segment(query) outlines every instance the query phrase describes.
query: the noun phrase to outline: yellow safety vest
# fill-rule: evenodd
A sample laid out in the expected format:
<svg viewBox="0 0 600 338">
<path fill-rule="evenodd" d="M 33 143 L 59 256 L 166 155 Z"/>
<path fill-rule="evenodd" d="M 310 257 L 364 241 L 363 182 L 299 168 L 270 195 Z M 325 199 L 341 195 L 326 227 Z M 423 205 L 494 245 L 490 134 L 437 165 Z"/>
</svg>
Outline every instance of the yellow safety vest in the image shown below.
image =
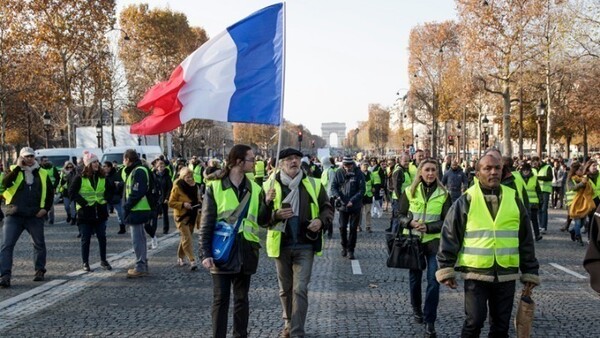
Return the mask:
<svg viewBox="0 0 600 338">
<path fill-rule="evenodd" d="M 418 166 L 417 166 L 412 162 L 410 162 L 409 165 L 409 172 L 412 177 L 416 177 L 418 172 Z"/>
<path fill-rule="evenodd" d="M 548 171 L 551 167 L 549 165 L 545 164 L 538 170 L 534 168 L 532 168 L 532 170 L 535 176 L 538 177 L 542 176 L 546 176 Z M 552 182 L 550 181 L 545 181 L 539 180 L 540 187 L 542 192 L 548 193 L 552 193 Z"/>
<path fill-rule="evenodd" d="M 413 180 L 411 174 L 409 170 L 403 169 L 403 172 L 404 180 L 401 186 L 401 191 L 396 193 L 395 189 L 392 193 L 392 198 L 395 199 L 399 199 L 403 192 L 411 185 Z M 400 166 L 398 166 L 398 170 L 400 170 Z"/>
<path fill-rule="evenodd" d="M 259 242 L 258 232 L 259 228 L 257 221 L 258 217 L 259 203 L 261 188 L 259 185 L 250 180 L 252 192 L 249 201 L 248 211 L 239 228 L 238 233 L 242 232 L 245 239 L 254 242 Z M 239 201 L 233 188 L 223 189 L 222 182 L 221 180 L 213 180 L 208 183 L 211 187 L 217 208 L 217 221 L 222 220 L 227 220 L 239 205 Z"/>
<path fill-rule="evenodd" d="M 372 186 L 372 179 L 367 180 L 365 177 L 365 191 L 364 196 L 371 197 L 373 197 Z M 366 175 L 365 176 L 366 178 Z"/>
<path fill-rule="evenodd" d="M 267 232 L 266 246 L 267 254 L 270 257 L 278 258 L 280 254 L 282 232 L 284 231 L 284 222 L 280 222 L 274 226 L 269 228 Z M 320 213 L 318 198 L 320 192 L 321 186 L 313 177 L 306 177 L 301 180 L 311 199 L 310 205 L 311 217 L 313 219 L 317 219 Z M 274 211 L 281 209 L 282 197 L 282 192 L 280 183 L 275 179 L 273 186 L 276 193 L 274 201 L 273 199 L 274 207 Z M 270 188 L 271 184 L 271 180 L 276 178 L 273 177 L 263 183 L 263 188 L 266 190 Z M 319 256 L 322 256 L 322 251 L 315 253 Z"/>
<path fill-rule="evenodd" d="M 538 183 L 537 177 L 533 174 L 526 183 L 525 186 L 527 194 L 529 201 L 530 204 L 537 204 L 539 203 L 539 199 L 536 190 Z"/>
<path fill-rule="evenodd" d="M 95 204 L 99 204 L 103 205 L 106 204 L 106 200 L 104 199 L 105 185 L 105 178 L 99 178 L 95 190 L 93 187 L 89 178 L 82 177 L 81 186 L 79 193 L 87 202 L 87 206 L 92 206 Z M 79 210 L 82 206 L 78 203 L 76 203 L 76 210 Z"/>
<path fill-rule="evenodd" d="M 3 194 L 4 190 L 5 190 L 2 183 L 4 176 L 5 175 L 4 172 L 0 172 L 0 194 Z"/>
<path fill-rule="evenodd" d="M 49 177 L 51 182 L 54 187 L 56 180 L 56 179 L 54 175 L 55 170 L 56 170 L 54 166 L 50 167 L 52 168 L 47 169 L 40 167 L 40 171 L 45 171 Z"/>
<path fill-rule="evenodd" d="M 493 219 L 487 206 L 479 184 L 477 183 L 466 191 L 471 198 L 463 242 L 463 247 L 458 256 L 458 266 L 482 269 L 491 268 L 496 261 L 502 268 L 519 267 L 519 240 L 520 212 L 515 199 L 516 193 L 513 189 L 501 185 L 501 199 L 496 218 Z"/>
<path fill-rule="evenodd" d="M 331 171 L 335 172 L 335 170 L 331 167 L 326 170 L 322 172 L 321 177 L 321 184 L 326 188 L 329 182 L 329 174 Z"/>
<path fill-rule="evenodd" d="M 193 173 L 193 178 L 196 184 L 202 184 L 203 180 L 203 168 L 200 164 L 196 164 L 195 168 L 193 164 L 189 164 L 188 167 Z"/>
<path fill-rule="evenodd" d="M 523 194 L 523 190 L 525 186 L 525 183 L 523 178 L 520 172 L 518 171 L 513 171 L 512 174 L 515 179 L 514 180 L 517 189 L 517 193 L 521 201 L 524 203 Z"/>
<path fill-rule="evenodd" d="M 150 182 L 148 169 L 145 166 L 141 165 L 135 168 L 134 168 L 126 179 L 125 192 L 125 198 L 128 199 L 132 191 L 133 183 L 133 177 L 136 170 L 141 169 L 145 172 L 147 180 L 148 189 L 153 189 L 150 186 Z M 150 211 L 151 209 L 148 199 L 147 199 L 146 195 L 141 199 L 136 204 L 130 211 Z M 122 171 L 125 172 L 125 170 Z"/>
<path fill-rule="evenodd" d="M 370 175 L 371 176 L 372 184 L 375 185 L 381 184 L 381 178 L 379 174 L 379 170 L 373 170 Z"/>
<path fill-rule="evenodd" d="M 3 196 L 6 200 L 6 204 L 10 204 L 19 187 L 24 179 L 24 172 L 19 172 L 12 186 L 7 188 L 3 191 Z M 43 170 L 38 170 L 40 178 L 42 188 L 42 192 L 40 202 L 40 208 L 44 208 L 45 204 L 45 201 L 47 193 L 47 172 Z M 17 166 L 13 164 L 10 168 L 11 171 Z"/>
<path fill-rule="evenodd" d="M 410 189 L 405 190 L 406 195 L 409 202 L 409 210 L 413 216 L 413 220 L 424 223 L 429 223 L 441 220 L 441 215 L 444 204 L 449 194 L 438 186 L 428 200 L 426 200 L 423 191 L 423 186 L 420 182 L 416 188 L 414 197 L 411 193 Z M 440 233 L 423 233 L 416 231 L 411 233 L 421 236 L 422 244 L 440 238 Z M 403 233 L 405 234 L 409 234 L 409 229 L 404 228 Z"/>
<path fill-rule="evenodd" d="M 567 189 L 565 193 L 566 201 L 566 205 L 569 206 L 571 205 L 575 196 L 577 192 L 577 191 L 571 189 Z M 574 186 L 576 183 L 572 178 L 571 180 Z"/>
<path fill-rule="evenodd" d="M 592 180 L 587 181 L 590 182 L 591 185 L 593 190 L 593 198 L 599 197 L 600 195 L 600 173 L 597 177 L 595 182 Z"/>
<path fill-rule="evenodd" d="M 257 160 L 254 167 L 255 174 L 255 178 L 264 178 L 265 174 L 265 165 L 264 161 L 258 160 Z"/>
</svg>

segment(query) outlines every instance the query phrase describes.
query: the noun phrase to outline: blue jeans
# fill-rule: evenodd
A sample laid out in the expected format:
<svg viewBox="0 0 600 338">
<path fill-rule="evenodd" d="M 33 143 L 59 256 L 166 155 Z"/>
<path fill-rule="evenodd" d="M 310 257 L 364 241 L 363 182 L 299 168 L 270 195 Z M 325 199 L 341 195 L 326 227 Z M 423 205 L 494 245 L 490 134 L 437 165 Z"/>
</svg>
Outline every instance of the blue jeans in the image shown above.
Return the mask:
<svg viewBox="0 0 600 338">
<path fill-rule="evenodd" d="M 574 227 L 573 230 L 575 235 L 579 238 L 581 237 L 581 229 L 583 224 L 584 218 L 580 218 L 578 219 L 573 219 L 574 223 Z"/>
<path fill-rule="evenodd" d="M 283 310 L 283 318 L 285 322 L 285 327 L 289 329 L 291 337 L 302 337 L 305 335 L 304 328 L 308 307 L 308 285 L 310 281 L 315 252 L 311 249 L 302 249 L 282 248 L 279 257 L 275 260 L 279 285 L 279 294 L 281 303 Z"/>
<path fill-rule="evenodd" d="M 76 213 L 75 202 L 73 201 L 68 197 L 63 197 L 64 208 L 67 215 L 70 216 L 71 219 L 74 219 L 76 217 Z"/>
<path fill-rule="evenodd" d="M 434 323 L 437 317 L 437 310 L 439 302 L 439 284 L 436 279 L 435 274 L 437 267 L 436 254 L 431 252 L 426 254 L 426 259 L 427 265 L 426 269 L 427 273 L 427 286 L 425 296 L 425 304 L 423 309 L 424 321 L 427 323 Z M 422 304 L 422 289 L 421 287 L 423 270 L 409 270 L 410 298 L 413 309 L 420 311 Z"/>
<path fill-rule="evenodd" d="M 399 218 L 398 220 L 399 214 L 399 200 L 397 199 L 392 199 L 392 215 L 390 223 L 392 234 L 393 234 L 397 233 L 399 224 Z"/>
<path fill-rule="evenodd" d="M 119 224 L 124 224 L 123 211 L 122 204 L 120 200 L 118 203 L 112 204 L 111 202 L 110 206 L 114 208 L 116 210 L 117 218 Z"/>
<path fill-rule="evenodd" d="M 45 272 L 46 258 L 46 250 L 44 232 L 44 219 L 35 217 L 6 216 L 3 228 L 3 241 L 0 250 L 0 276 L 7 276 L 10 278 L 12 271 L 14 247 L 23 231 L 27 231 L 30 235 L 32 239 L 34 250 L 34 262 L 35 270 Z"/>
<path fill-rule="evenodd" d="M 101 261 L 106 261 L 106 247 L 107 243 L 106 238 L 106 221 L 101 221 L 99 222 L 90 222 L 80 223 L 79 226 L 81 233 L 81 249 L 82 259 L 83 263 L 89 263 L 89 254 L 91 237 L 94 231 L 98 240 L 100 256 Z"/>
<path fill-rule="evenodd" d="M 144 224 L 129 224 L 134 252 L 135 252 L 136 258 L 135 270 L 139 272 L 148 272 L 147 259 L 147 244 L 145 235 Z"/>
<path fill-rule="evenodd" d="M 542 229 L 547 230 L 548 220 L 548 208 L 550 196 L 550 193 L 544 192 L 543 191 L 541 195 L 540 206 L 538 210 L 539 226 Z"/>
</svg>

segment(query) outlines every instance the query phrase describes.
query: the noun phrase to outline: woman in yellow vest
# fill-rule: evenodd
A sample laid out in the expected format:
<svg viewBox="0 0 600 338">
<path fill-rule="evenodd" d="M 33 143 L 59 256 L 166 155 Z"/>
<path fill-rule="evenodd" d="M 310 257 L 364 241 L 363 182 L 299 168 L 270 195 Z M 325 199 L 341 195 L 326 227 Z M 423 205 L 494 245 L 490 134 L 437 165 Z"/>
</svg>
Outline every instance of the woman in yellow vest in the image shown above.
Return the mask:
<svg viewBox="0 0 600 338">
<path fill-rule="evenodd" d="M 439 301 L 439 284 L 436 280 L 435 273 L 437 269 L 436 256 L 439 244 L 440 233 L 445 216 L 451 205 L 451 199 L 439 179 L 437 162 L 433 158 L 420 161 L 416 176 L 411 186 L 404 190 L 399 202 L 399 222 L 400 228 L 405 234 L 411 232 L 420 236 L 427 264 L 427 286 L 424 305 L 422 309 L 422 296 L 421 292 L 422 270 L 409 270 L 410 298 L 415 322 L 420 324 L 426 322 L 426 337 L 436 337 L 434 324 L 437 318 L 437 309 Z"/>
<path fill-rule="evenodd" d="M 106 258 L 106 223 L 108 216 L 107 200 L 112 197 L 113 192 L 113 188 L 111 184 L 106 184 L 105 173 L 101 170 L 97 155 L 85 151 L 83 157 L 84 167 L 82 173 L 74 179 L 69 192 L 71 197 L 75 202 L 77 217 L 77 221 L 81 234 L 81 252 L 84 271 L 90 272 L 89 255 L 91 237 L 94 232 L 98 240 L 101 263 L 101 267 L 106 270 L 112 269 Z"/>
<path fill-rule="evenodd" d="M 193 248 L 193 232 L 197 219 L 198 211 L 200 208 L 200 188 L 196 183 L 193 177 L 193 172 L 189 168 L 185 167 L 180 170 L 178 179 L 174 182 L 168 202 L 168 206 L 173 209 L 176 226 L 180 233 L 180 241 L 177 252 L 178 260 L 178 266 L 185 266 L 184 259 L 187 257 L 190 263 L 190 270 L 197 270 L 197 265 Z"/>
<path fill-rule="evenodd" d="M 249 314 L 249 302 L 248 297 L 251 275 L 255 273 L 257 268 L 260 248 L 258 233 L 259 224 L 265 226 L 269 220 L 270 212 L 266 206 L 264 192 L 255 182 L 247 178 L 245 174 L 254 170 L 255 155 L 251 148 L 245 145 L 236 145 L 231 148 L 226 166 L 216 180 L 207 182 L 203 203 L 200 230 L 200 254 L 203 266 L 210 270 L 213 280 L 213 290 L 212 319 L 213 337 L 217 338 L 226 337 L 228 329 L 228 313 L 231 290 L 233 286 L 234 302 L 234 310 L 233 337 L 248 337 L 247 329 Z M 227 262 L 222 264 L 215 264 L 212 253 L 212 243 L 216 222 L 227 219 L 240 206 L 246 194 L 249 194 L 247 212 L 241 215 L 242 219 L 233 249 Z"/>
</svg>

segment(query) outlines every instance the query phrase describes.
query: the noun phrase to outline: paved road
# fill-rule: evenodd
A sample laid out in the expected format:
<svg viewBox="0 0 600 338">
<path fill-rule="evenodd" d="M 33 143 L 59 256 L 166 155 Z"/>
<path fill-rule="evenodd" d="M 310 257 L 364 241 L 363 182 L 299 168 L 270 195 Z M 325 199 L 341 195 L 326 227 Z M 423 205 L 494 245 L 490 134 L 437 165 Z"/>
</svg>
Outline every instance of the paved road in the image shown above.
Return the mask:
<svg viewBox="0 0 600 338">
<path fill-rule="evenodd" d="M 193 272 L 175 265 L 178 234 L 160 235 L 160 247 L 149 251 L 150 277 L 133 280 L 125 278 L 126 270 L 134 264 L 129 235 L 118 235 L 114 217 L 108 224 L 108 250 L 114 270 L 109 272 L 98 269 L 97 243 L 92 242 L 90 262 L 95 262 L 96 272 L 82 273 L 76 227 L 61 223 L 46 227 L 48 253 L 47 282 L 37 283 L 32 281 L 31 245 L 25 232 L 15 249 L 15 262 L 12 288 L 0 290 L 0 337 L 81 337 L 85 336 L 196 337 L 211 337 L 210 307 L 212 296 L 212 283 L 209 273 L 204 270 Z M 316 259 L 310 286 L 307 337 L 414 337 L 423 335 L 425 328 L 412 322 L 408 291 L 408 273 L 403 270 L 385 268 L 384 230 L 389 220 L 389 214 L 375 221 L 375 230 L 372 234 L 360 233 L 356 252 L 357 260 L 351 261 L 340 257 L 339 234 L 327 242 L 324 256 Z M 550 232 L 536 246 L 543 286 L 535 289 L 534 297 L 537 303 L 534 337 L 598 337 L 596 325 L 600 299 L 589 287 L 587 275 L 581 264 L 585 249 L 572 242 L 558 228 L 566 217 L 565 211 L 551 210 Z M 282 322 L 274 264 L 262 251 L 259 271 L 252 277 L 251 292 L 250 337 L 276 337 L 282 326 Z M 438 315 L 437 329 L 439 337 L 458 337 L 463 319 L 463 292 L 442 287 Z M 64 220 L 64 214 L 58 206 L 57 220 Z"/>
</svg>

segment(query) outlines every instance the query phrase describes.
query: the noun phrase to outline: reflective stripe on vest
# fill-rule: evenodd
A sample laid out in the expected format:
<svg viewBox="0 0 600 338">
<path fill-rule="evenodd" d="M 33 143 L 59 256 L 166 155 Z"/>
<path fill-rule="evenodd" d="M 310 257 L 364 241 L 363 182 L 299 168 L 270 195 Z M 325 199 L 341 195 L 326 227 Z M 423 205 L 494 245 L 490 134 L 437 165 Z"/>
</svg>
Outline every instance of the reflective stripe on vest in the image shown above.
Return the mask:
<svg viewBox="0 0 600 338">
<path fill-rule="evenodd" d="M 93 187 L 89 178 L 82 177 L 81 186 L 79 193 L 87 202 L 87 206 L 92 206 L 97 203 L 102 205 L 107 203 L 104 199 L 105 185 L 105 178 L 99 178 L 95 190 Z M 76 210 L 79 210 L 81 207 L 80 203 L 76 203 Z"/>
<path fill-rule="evenodd" d="M 3 194 L 2 194 L 6 201 L 6 204 L 10 204 L 19 187 L 23 182 L 24 178 L 24 172 L 19 172 L 12 186 L 4 190 Z M 39 206 L 43 209 L 45 205 L 45 201 L 47 193 L 47 175 L 46 171 L 38 170 L 42 188 L 42 192 Z M 17 165 L 12 165 L 10 169 L 13 170 Z"/>
<path fill-rule="evenodd" d="M 238 233 L 242 232 L 245 239 L 254 242 L 259 242 L 258 231 L 260 230 L 257 222 L 261 187 L 253 181 L 249 181 L 252 189 L 249 204 L 248 211 L 239 228 Z M 226 220 L 231 216 L 240 203 L 233 188 L 223 189 L 222 184 L 222 180 L 214 180 L 207 183 L 211 185 L 215 202 L 217 207 L 217 221 Z"/>
<path fill-rule="evenodd" d="M 447 192 L 442 189 L 438 186 L 427 201 L 423 193 L 423 184 L 419 183 L 415 190 L 415 196 L 412 195 L 410 189 L 405 190 L 406 195 L 409 202 L 409 210 L 413 216 L 413 220 L 423 223 L 429 223 L 441 220 L 441 215 L 444 204 L 448 196 Z M 417 231 L 411 233 L 421 236 L 422 244 L 440 238 L 440 233 L 432 233 L 434 234 L 422 233 Z M 404 234 L 409 234 L 409 230 L 405 228 L 403 231 Z"/>
<path fill-rule="evenodd" d="M 365 177 L 365 190 L 364 196 L 371 197 L 373 197 L 372 186 L 372 179 L 367 180 Z M 364 176 L 366 177 L 367 175 Z M 369 176 L 370 178 L 370 175 Z"/>
<path fill-rule="evenodd" d="M 567 190 L 565 193 L 566 201 L 566 205 L 569 206 L 571 205 L 574 198 L 577 192 L 578 191 L 576 191 L 572 189 L 567 189 Z M 577 184 L 572 178 L 571 181 L 572 182 L 574 186 L 575 185 Z"/>
<path fill-rule="evenodd" d="M 532 175 L 526 183 L 525 187 L 527 192 L 528 200 L 529 198 L 529 203 L 533 204 L 537 204 L 539 203 L 539 199 L 537 194 L 536 189 L 538 182 L 537 177 Z"/>
<path fill-rule="evenodd" d="M 268 257 L 279 257 L 280 252 L 282 232 L 285 230 L 283 222 L 279 222 L 274 226 L 269 228 L 267 232 L 266 247 Z M 310 197 L 311 201 L 310 203 L 311 219 L 317 219 L 320 213 L 318 201 L 318 195 L 319 197 L 321 187 L 315 179 L 311 177 L 306 177 L 302 179 L 302 183 Z M 276 180 L 272 183 L 276 193 L 275 198 L 273 201 L 274 205 L 273 210 L 275 211 L 281 209 L 282 197 L 282 192 L 280 183 Z M 270 179 L 263 183 L 263 189 L 270 189 L 272 177 Z M 315 253 L 319 256 L 322 256 L 322 251 Z"/>
<path fill-rule="evenodd" d="M 523 193 L 523 189 L 525 188 L 525 184 L 524 180 L 519 171 L 513 171 L 512 173 L 517 190 L 517 193 L 522 203 L 523 202 L 524 204 Z"/>
<path fill-rule="evenodd" d="M 265 165 L 264 161 L 258 160 L 257 160 L 254 167 L 255 174 L 255 178 L 263 178 L 265 175 Z"/>
<path fill-rule="evenodd" d="M 492 218 L 478 183 L 470 188 L 465 192 L 470 196 L 470 207 L 467 217 L 463 246 L 458 256 L 458 265 L 461 266 L 482 269 L 491 268 L 496 261 L 503 268 L 519 267 L 519 240 L 520 214 L 518 206 L 514 201 L 516 193 L 513 189 L 501 185 L 501 199 L 496 218 Z"/>
<path fill-rule="evenodd" d="M 534 168 L 532 168 L 532 170 L 536 177 L 541 177 L 546 176 L 548 172 L 551 168 L 548 164 L 544 165 L 538 170 Z M 552 193 L 552 182 L 550 181 L 546 181 L 538 180 L 542 192 L 548 193 Z"/>
<path fill-rule="evenodd" d="M 126 179 L 125 194 L 125 198 L 128 199 L 132 191 L 133 183 L 133 177 L 135 173 L 138 169 L 142 169 L 145 172 L 147 181 L 148 189 L 149 190 L 151 189 L 148 169 L 145 166 L 141 165 L 134 168 Z M 145 196 L 141 198 L 131 210 L 132 211 L 147 211 L 151 210 L 148 199 Z"/>
</svg>

